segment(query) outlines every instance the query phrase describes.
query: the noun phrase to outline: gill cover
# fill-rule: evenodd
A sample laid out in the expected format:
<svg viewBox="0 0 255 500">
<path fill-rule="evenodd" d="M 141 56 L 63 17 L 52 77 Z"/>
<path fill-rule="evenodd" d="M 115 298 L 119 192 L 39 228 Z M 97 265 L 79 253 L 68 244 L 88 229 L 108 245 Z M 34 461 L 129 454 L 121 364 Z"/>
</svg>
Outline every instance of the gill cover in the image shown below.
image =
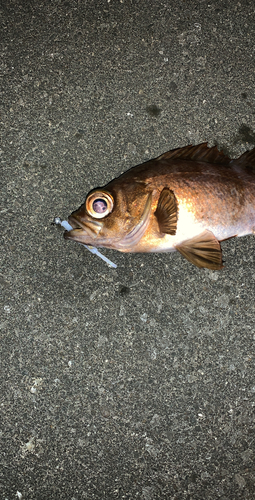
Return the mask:
<svg viewBox="0 0 255 500">
<path fill-rule="evenodd" d="M 152 193 L 149 193 L 146 202 L 144 210 L 138 223 L 122 240 L 118 242 L 117 248 L 123 251 L 136 245 L 140 240 L 144 234 L 148 226 L 149 221 L 150 217 L 152 200 Z"/>
</svg>

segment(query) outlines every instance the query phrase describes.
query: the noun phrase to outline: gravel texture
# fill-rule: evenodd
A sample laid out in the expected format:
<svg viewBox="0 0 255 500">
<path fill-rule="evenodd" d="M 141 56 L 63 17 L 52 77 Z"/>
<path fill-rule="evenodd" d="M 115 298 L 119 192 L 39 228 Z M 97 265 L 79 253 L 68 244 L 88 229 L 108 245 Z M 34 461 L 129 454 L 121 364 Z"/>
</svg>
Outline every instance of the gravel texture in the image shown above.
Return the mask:
<svg viewBox="0 0 255 500">
<path fill-rule="evenodd" d="M 92 187 L 103 185 L 130 167 L 176 147 L 207 141 L 234 157 L 255 146 L 255 29 L 255 0 L 226 1 L 120 0 L 28 1 L 9 0 L 1 3 L 1 176 L 1 337 L 0 498 L 4 500 L 106 499 L 177 500 L 253 500 L 255 493 L 255 392 L 254 359 L 255 329 L 255 286 L 254 236 L 223 242 L 225 269 L 220 272 L 196 269 L 178 254 L 123 254 L 108 250 L 103 252 L 119 266 L 114 270 L 79 245 L 63 240 L 62 229 L 50 224 L 56 216 L 65 218 L 84 201 L 85 195 Z"/>
</svg>

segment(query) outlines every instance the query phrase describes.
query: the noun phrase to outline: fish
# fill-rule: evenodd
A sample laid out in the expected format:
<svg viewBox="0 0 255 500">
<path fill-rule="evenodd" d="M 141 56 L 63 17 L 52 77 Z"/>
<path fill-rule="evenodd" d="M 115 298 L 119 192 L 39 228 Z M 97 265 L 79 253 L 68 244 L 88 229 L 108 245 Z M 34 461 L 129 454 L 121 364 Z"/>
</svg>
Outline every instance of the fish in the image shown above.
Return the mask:
<svg viewBox="0 0 255 500">
<path fill-rule="evenodd" d="M 170 252 L 177 251 L 191 263 L 200 268 L 219 270 L 223 268 L 221 242 L 230 238 L 243 236 L 255 233 L 255 148 L 246 152 L 236 159 L 231 159 L 216 147 L 208 147 L 207 142 L 195 146 L 191 145 L 169 151 L 160 156 L 133 167 L 103 187 L 96 188 L 89 192 L 83 204 L 69 216 L 68 221 L 73 229 L 64 233 L 64 238 L 95 247 L 103 247 L 117 250 L 121 252 Z"/>
</svg>

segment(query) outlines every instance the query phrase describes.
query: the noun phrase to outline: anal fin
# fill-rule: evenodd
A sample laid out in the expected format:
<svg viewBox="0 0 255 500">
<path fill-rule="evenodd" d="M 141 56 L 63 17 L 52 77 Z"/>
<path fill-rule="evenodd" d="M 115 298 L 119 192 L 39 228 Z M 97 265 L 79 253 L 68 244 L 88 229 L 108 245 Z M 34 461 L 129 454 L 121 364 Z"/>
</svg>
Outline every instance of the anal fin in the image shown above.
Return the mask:
<svg viewBox="0 0 255 500">
<path fill-rule="evenodd" d="M 215 270 L 219 270 L 223 268 L 222 257 L 222 252 L 221 247 L 219 242 L 210 230 L 206 230 L 198 235 L 190 239 L 186 240 L 182 243 L 175 247 L 188 261 L 200 268 L 206 268 Z"/>
</svg>

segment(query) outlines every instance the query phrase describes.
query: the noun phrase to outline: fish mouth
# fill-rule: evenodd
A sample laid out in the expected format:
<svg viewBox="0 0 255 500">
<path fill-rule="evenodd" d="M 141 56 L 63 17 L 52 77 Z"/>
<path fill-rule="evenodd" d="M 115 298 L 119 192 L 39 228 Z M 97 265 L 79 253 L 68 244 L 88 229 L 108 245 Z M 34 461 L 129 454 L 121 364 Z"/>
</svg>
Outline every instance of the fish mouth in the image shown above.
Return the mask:
<svg viewBox="0 0 255 500">
<path fill-rule="evenodd" d="M 93 241 L 98 235 L 102 228 L 103 224 L 102 222 L 90 220 L 81 220 L 80 217 L 76 216 L 72 214 L 72 215 L 68 217 L 68 222 L 73 228 L 72 230 L 64 232 L 64 238 L 72 240 L 79 242 L 90 244 L 92 239 Z"/>
</svg>

